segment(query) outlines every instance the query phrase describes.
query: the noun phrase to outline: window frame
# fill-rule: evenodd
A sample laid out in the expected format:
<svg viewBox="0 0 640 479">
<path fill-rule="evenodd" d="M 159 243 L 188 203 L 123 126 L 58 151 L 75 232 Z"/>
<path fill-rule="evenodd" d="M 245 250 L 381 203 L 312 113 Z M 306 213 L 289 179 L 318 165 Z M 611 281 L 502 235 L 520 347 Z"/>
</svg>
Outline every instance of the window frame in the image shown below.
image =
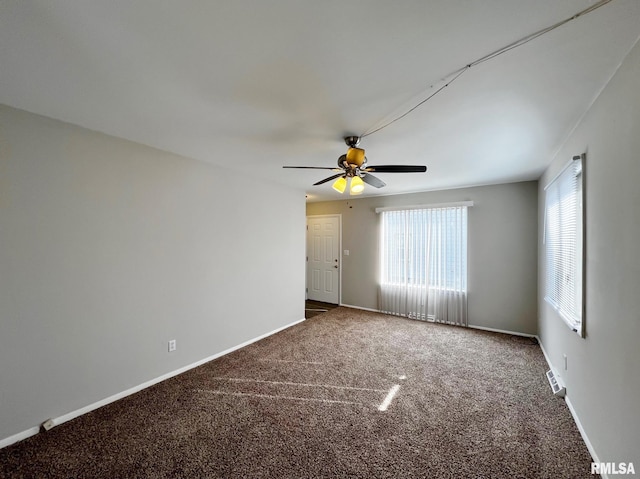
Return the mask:
<svg viewBox="0 0 640 479">
<path fill-rule="evenodd" d="M 473 201 L 461 201 L 463 202 L 433 204 L 425 205 L 415 205 L 400 207 L 381 207 L 375 209 L 376 213 L 391 212 L 395 212 L 405 210 L 433 210 L 437 209 L 446 210 L 452 208 L 465 207 L 464 222 L 464 231 L 460 233 L 464 236 L 458 240 L 464 243 L 464 249 L 465 253 L 464 258 L 460 258 L 461 263 L 460 266 L 465 273 L 459 278 L 460 287 L 456 289 L 455 285 L 445 284 L 437 284 L 431 279 L 433 271 L 430 270 L 422 276 L 429 276 L 426 282 L 431 290 L 435 290 L 448 291 L 467 294 L 468 285 L 468 208 L 474 205 Z M 385 248 L 380 243 L 379 260 L 379 278 L 378 283 L 393 286 L 403 284 L 402 282 L 394 281 L 385 281 L 385 273 L 387 264 Z M 420 287 L 421 284 L 410 281 L 410 287 Z M 383 225 L 381 221 L 380 226 L 380 236 L 382 239 L 383 233 Z M 409 253 L 405 253 L 405 263 L 407 262 Z"/>
<path fill-rule="evenodd" d="M 585 337 L 586 287 L 586 234 L 585 175 L 585 153 L 573 157 L 545 187 L 544 222 L 544 228 L 543 239 L 545 260 L 544 295 L 545 302 L 551 306 L 569 328 L 583 338 Z M 565 275 L 567 273 L 558 271 L 567 264 L 562 258 L 553 265 L 549 254 L 552 247 L 549 240 L 550 222 L 550 209 L 554 207 L 561 209 L 560 214 L 556 215 L 557 224 L 553 224 L 558 232 L 562 230 L 560 218 L 567 213 L 562 210 L 562 202 L 568 195 L 576 195 L 575 204 L 575 218 L 569 219 L 576 222 L 575 242 L 573 246 L 575 253 L 574 261 L 576 270 L 573 276 L 576 283 L 572 285 L 577 296 L 574 300 L 576 308 L 570 310 L 562 306 L 572 303 L 565 298 L 557 298 L 552 294 L 552 289 L 561 294 L 565 289 L 557 285 L 562 283 L 562 279 L 558 279 L 559 274 Z M 567 179 L 568 175 L 573 175 L 577 180 L 576 190 L 560 191 L 562 181 Z M 556 188 L 557 201 L 550 203 L 550 193 Z M 558 254 L 567 253 L 565 248 L 554 251 Z"/>
</svg>

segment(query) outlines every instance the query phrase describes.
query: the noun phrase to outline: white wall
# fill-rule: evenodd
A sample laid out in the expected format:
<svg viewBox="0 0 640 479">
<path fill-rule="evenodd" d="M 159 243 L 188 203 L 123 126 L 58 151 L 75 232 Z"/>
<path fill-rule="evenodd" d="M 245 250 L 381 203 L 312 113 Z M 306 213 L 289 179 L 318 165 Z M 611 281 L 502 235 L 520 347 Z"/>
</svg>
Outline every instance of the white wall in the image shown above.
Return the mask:
<svg viewBox="0 0 640 479">
<path fill-rule="evenodd" d="M 243 177 L 243 189 L 235 188 L 236 175 L 219 168 L 0 105 L 0 441 L 36 426 L 49 417 L 58 417 L 239 344 L 304 317 L 304 193 L 269 185 Z M 167 353 L 167 340 L 177 339 L 177 352 Z"/>
<path fill-rule="evenodd" d="M 539 278 L 539 327 L 541 341 L 552 363 L 566 382 L 568 396 L 600 462 L 634 462 L 636 471 L 640 468 L 640 212 L 640 92 L 638 80 L 640 76 L 640 44 L 637 44 L 613 78 L 559 152 L 553 163 L 540 180 L 539 205 L 539 255 L 540 259 Z M 586 220 L 586 338 L 582 339 L 570 330 L 544 300 L 544 250 L 542 242 L 544 203 L 544 187 L 571 156 L 587 152 L 585 167 Z M 564 370 L 562 353 L 568 356 L 568 370 Z"/>
<path fill-rule="evenodd" d="M 378 222 L 379 215 L 374 212 L 376 207 L 428 204 L 473 200 L 475 205 L 469 210 L 468 229 L 468 308 L 470 325 L 530 334 L 537 334 L 537 181 L 469 188 L 312 203 L 307 204 L 307 215 L 340 213 L 343 218 L 343 249 L 350 249 L 350 256 L 342 256 L 342 303 L 377 310 Z M 393 179 L 401 182 L 400 176 Z"/>
</svg>

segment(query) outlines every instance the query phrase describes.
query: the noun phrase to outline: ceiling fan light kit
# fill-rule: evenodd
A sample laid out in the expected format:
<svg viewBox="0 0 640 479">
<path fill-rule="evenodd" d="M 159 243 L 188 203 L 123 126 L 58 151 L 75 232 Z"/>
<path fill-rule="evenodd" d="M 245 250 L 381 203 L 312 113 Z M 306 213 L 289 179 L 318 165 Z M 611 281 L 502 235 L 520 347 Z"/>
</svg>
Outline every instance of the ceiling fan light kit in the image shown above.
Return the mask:
<svg viewBox="0 0 640 479">
<path fill-rule="evenodd" d="M 351 185 L 349 191 L 350 195 L 358 195 L 362 193 L 364 189 L 364 183 L 362 179 L 357 176 L 351 177 Z M 341 176 L 332 184 L 332 188 L 339 193 L 343 194 L 346 189 L 348 181 L 346 176 Z"/>
<path fill-rule="evenodd" d="M 350 194 L 353 195 L 358 195 L 362 193 L 364 189 L 364 183 L 362 179 L 358 176 L 354 176 L 351 180 Z"/>
<path fill-rule="evenodd" d="M 388 173 L 409 173 L 426 172 L 427 167 L 420 165 L 393 165 L 367 166 L 367 160 L 364 149 L 358 147 L 360 141 L 360 137 L 354 136 L 346 136 L 344 140 L 348 147 L 347 153 L 340 156 L 337 162 L 338 168 L 324 167 L 286 166 L 282 168 L 317 169 L 322 169 L 331 170 L 338 173 L 314 183 L 314 186 L 320 185 L 335 179 L 331 187 L 339 193 L 343 194 L 350 179 L 350 195 L 360 195 L 364 190 L 364 182 L 376 188 L 381 188 L 387 185 L 383 181 L 371 174 L 371 172 Z"/>
<path fill-rule="evenodd" d="M 345 190 L 347 185 L 347 181 L 345 177 L 339 177 L 332 185 L 333 189 L 342 194 Z"/>
</svg>

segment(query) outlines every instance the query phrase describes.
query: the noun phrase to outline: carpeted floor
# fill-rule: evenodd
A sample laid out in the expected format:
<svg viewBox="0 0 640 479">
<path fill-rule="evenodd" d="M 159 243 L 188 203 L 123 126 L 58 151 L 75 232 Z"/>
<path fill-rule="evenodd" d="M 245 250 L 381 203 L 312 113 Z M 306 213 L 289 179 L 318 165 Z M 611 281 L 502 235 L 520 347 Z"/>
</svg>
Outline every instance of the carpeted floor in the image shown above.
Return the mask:
<svg viewBox="0 0 640 479">
<path fill-rule="evenodd" d="M 546 364 L 539 346 L 530 339 L 421 322 L 339 307 L 207 364 L 0 451 L 0 478 L 241 478 L 535 478 L 590 478 L 590 457 L 564 402 L 552 395 L 545 376 Z"/>
</svg>

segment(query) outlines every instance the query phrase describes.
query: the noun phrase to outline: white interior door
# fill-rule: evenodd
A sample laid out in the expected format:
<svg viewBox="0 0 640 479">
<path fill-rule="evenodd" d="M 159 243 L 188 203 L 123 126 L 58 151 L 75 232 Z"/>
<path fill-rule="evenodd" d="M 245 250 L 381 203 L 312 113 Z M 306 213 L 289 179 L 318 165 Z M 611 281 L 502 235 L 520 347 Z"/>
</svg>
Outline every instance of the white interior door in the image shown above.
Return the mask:
<svg viewBox="0 0 640 479">
<path fill-rule="evenodd" d="M 339 252 L 340 246 L 340 215 L 330 215 L 326 216 L 307 216 L 307 299 L 330 303 L 339 304 L 340 258 Z"/>
</svg>

